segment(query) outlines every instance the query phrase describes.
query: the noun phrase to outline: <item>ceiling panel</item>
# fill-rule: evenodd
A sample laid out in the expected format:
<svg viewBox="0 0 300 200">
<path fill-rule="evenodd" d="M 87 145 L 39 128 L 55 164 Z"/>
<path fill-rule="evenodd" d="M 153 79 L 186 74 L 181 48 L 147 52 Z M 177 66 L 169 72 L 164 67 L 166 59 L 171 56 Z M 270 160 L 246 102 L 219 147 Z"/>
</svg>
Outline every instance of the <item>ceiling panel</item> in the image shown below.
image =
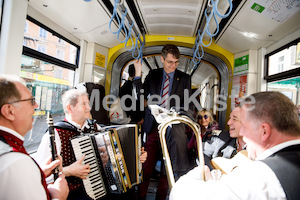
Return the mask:
<svg viewBox="0 0 300 200">
<path fill-rule="evenodd" d="M 187 26 L 191 28 L 193 27 L 193 25 L 194 19 L 190 17 L 183 17 L 177 16 L 175 17 L 171 15 L 166 15 L 158 21 L 158 17 L 156 16 L 148 17 L 148 21 L 151 26 L 156 26 L 154 25 L 162 26 L 166 24 L 172 24 L 174 26 L 178 25 L 182 26 Z M 169 23 L 173 21 L 176 20 L 176 24 Z"/>
<path fill-rule="evenodd" d="M 231 52 L 237 53 L 245 51 L 251 49 L 257 49 L 261 47 L 262 46 L 266 46 L 269 42 L 270 41 L 261 40 L 254 38 L 245 37 L 242 31 L 231 26 L 229 27 L 228 27 L 226 31 L 223 35 L 221 39 L 217 42 L 217 44 L 224 48 L 230 48 L 231 50 Z"/>
<path fill-rule="evenodd" d="M 109 25 L 110 17 L 100 4 L 103 0 L 92 0 L 88 2 L 81 0 L 29 0 L 29 6 L 52 21 L 60 26 L 80 40 L 99 44 L 108 48 L 111 48 L 121 43 L 117 39 L 115 34 L 112 34 L 109 30 Z M 233 54 L 252 49 L 258 49 L 262 47 L 267 47 L 300 28 L 300 11 L 283 23 L 277 22 L 255 11 L 250 8 L 253 1 L 242 0 L 241 9 L 230 19 L 228 24 L 224 27 L 224 33 L 217 38 L 215 43 Z M 201 18 L 200 14 L 203 2 L 207 2 L 202 0 L 136 0 L 134 1 L 141 19 L 144 23 L 148 35 L 164 35 L 193 36 Z M 208 70 L 210 69 L 214 70 L 210 65 L 203 63 L 200 68 L 193 74 L 193 83 L 198 84 L 210 75 L 216 73 Z M 225 13 L 228 6 L 228 0 L 220 0 L 218 6 L 220 12 Z M 178 68 L 184 72 L 189 61 L 183 58 Z M 147 62 L 161 66 L 160 56 L 156 56 L 155 61 L 149 58 Z M 246 37 L 243 32 L 250 32 L 255 34 L 253 38 Z M 215 29 L 215 25 L 211 25 L 211 33 Z M 113 30 L 117 29 L 113 23 Z M 47 2 L 47 7 L 42 6 Z"/>
<path fill-rule="evenodd" d="M 30 0 L 29 5 L 44 15 L 49 16 L 52 21 L 63 27 L 67 30 L 72 33 L 78 33 L 82 32 L 87 33 L 92 30 L 96 28 L 109 22 L 109 18 L 105 12 L 104 13 L 102 9 L 97 1 L 86 2 L 82 0 L 76 2 L 75 4 L 73 0 L 60 0 L 62 1 L 52 0 L 46 1 L 48 6 L 46 7 L 43 6 L 44 1 L 38 0 Z M 96 19 L 97 23 L 94 22 Z"/>
<path fill-rule="evenodd" d="M 220 45 L 220 46 L 234 54 L 250 49 L 258 49 L 262 47 L 266 48 L 284 37 L 289 34 L 300 28 L 300 24 L 299 22 L 300 16 L 300 12 L 297 13 L 289 19 L 282 23 L 276 21 L 252 9 L 253 1 L 247 1 L 241 10 L 234 18 L 221 37 L 216 40 L 216 44 Z M 244 33 L 250 33 L 254 36 L 250 37 L 245 36 Z"/>
<path fill-rule="evenodd" d="M 192 28 L 189 26 L 179 26 L 175 29 L 174 30 L 174 25 L 164 24 L 165 25 L 150 26 L 152 34 L 155 35 L 175 35 L 173 36 L 180 34 L 179 36 L 186 36 L 192 34 Z"/>
<path fill-rule="evenodd" d="M 89 2 L 86 2 L 82 0 L 49 0 L 45 1 L 39 0 L 29 0 L 29 6 L 36 10 L 75 36 L 80 39 L 85 40 L 89 42 L 94 42 L 110 48 L 119 44 L 120 42 L 116 39 L 116 35 L 110 33 L 108 28 L 109 26 L 110 17 L 103 9 L 97 0 L 93 0 Z M 116 26 L 112 23 L 112 30 L 117 30 Z M 46 2 L 47 7 L 43 6 Z M 123 35 L 121 38 L 123 39 Z"/>
<path fill-rule="evenodd" d="M 144 20 L 147 29 L 147 33 L 151 35 L 172 35 L 189 36 L 193 36 L 194 31 L 197 27 L 202 1 L 196 0 L 191 0 L 187 1 L 177 0 L 169 1 L 171 0 L 163 0 L 159 1 L 155 0 L 138 0 L 137 3 Z"/>
</svg>

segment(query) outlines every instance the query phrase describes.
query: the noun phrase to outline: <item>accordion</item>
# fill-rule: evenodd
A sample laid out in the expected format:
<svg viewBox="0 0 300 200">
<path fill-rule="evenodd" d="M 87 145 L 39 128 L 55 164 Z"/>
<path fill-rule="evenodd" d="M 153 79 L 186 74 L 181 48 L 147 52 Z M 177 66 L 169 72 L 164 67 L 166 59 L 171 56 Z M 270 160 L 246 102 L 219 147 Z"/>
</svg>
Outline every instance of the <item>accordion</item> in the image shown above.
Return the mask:
<svg viewBox="0 0 300 200">
<path fill-rule="evenodd" d="M 85 154 L 85 158 L 82 164 L 89 164 L 91 172 L 88 175 L 86 179 L 83 179 L 83 184 L 87 194 L 93 199 L 99 199 L 110 193 L 116 194 L 120 194 L 125 192 L 133 186 L 141 182 L 141 172 L 142 166 L 139 159 L 141 148 L 141 140 L 138 126 L 133 124 L 129 124 L 127 125 L 121 125 L 104 127 L 102 132 L 88 133 L 77 136 L 71 139 L 72 146 L 77 160 L 81 158 Z"/>
</svg>

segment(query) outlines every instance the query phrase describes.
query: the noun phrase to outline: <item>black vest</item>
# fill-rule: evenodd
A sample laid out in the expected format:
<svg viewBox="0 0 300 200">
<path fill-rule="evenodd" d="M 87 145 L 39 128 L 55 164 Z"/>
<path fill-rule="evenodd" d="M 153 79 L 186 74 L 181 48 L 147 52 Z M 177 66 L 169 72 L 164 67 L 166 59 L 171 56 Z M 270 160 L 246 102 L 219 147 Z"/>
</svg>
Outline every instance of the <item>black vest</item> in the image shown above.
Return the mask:
<svg viewBox="0 0 300 200">
<path fill-rule="evenodd" d="M 55 127 L 57 131 L 61 141 L 61 154 L 63 161 L 63 167 L 68 166 L 76 162 L 75 153 L 74 155 L 73 149 L 71 144 L 71 140 L 72 138 L 81 134 L 81 132 L 88 133 L 93 131 L 97 131 L 97 128 L 96 121 L 92 119 L 88 119 L 87 121 L 88 123 L 84 130 L 79 129 L 72 124 L 67 121 L 63 120 L 58 122 L 54 124 L 54 129 Z M 68 176 L 70 177 L 66 177 L 69 187 L 70 191 L 73 191 L 77 189 L 83 185 L 82 181 L 80 178 L 73 176 Z"/>
<path fill-rule="evenodd" d="M 282 187 L 286 195 L 287 200 L 299 200 L 300 198 L 300 189 L 299 191 L 300 183 L 300 145 L 294 145 L 285 148 L 277 152 L 271 156 L 262 161 L 270 167 L 276 175 L 281 184 Z"/>
</svg>

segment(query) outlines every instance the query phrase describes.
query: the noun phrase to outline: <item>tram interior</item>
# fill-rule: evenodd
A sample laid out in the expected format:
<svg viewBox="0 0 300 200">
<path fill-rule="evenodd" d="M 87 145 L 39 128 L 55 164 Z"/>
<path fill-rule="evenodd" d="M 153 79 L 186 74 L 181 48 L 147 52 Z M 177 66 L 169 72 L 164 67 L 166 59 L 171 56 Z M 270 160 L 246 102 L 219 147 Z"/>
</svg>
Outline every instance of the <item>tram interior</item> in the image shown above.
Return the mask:
<svg viewBox="0 0 300 200">
<path fill-rule="evenodd" d="M 195 44 L 195 40 L 204 29 L 206 25 L 206 13 L 212 12 L 211 1 L 191 0 L 187 1 L 171 0 L 124 0 L 120 1 L 108 0 L 83 0 L 79 1 L 65 0 L 29 0 L 26 15 L 42 24 L 46 24 L 51 29 L 80 46 L 80 57 L 79 68 L 68 73 L 73 85 L 83 82 L 101 82 L 105 86 L 106 94 L 118 95 L 119 88 L 128 76 L 127 66 L 135 60 L 130 53 L 126 53 L 120 41 L 124 40 L 126 34 L 122 30 L 118 36 L 112 32 L 118 29 L 118 21 L 110 21 L 117 1 L 117 12 L 121 18 L 123 11 L 127 9 L 127 16 L 133 25 L 132 36 L 145 35 L 145 46 L 143 50 L 143 78 L 147 75 L 148 71 L 162 66 L 160 59 L 160 51 L 163 44 L 172 43 L 183 47 L 178 69 L 191 75 L 192 79 L 192 88 L 201 90 L 200 102 L 202 107 L 209 107 L 217 117 L 222 129 L 226 127 L 226 119 L 229 111 L 221 113 L 216 110 L 215 97 L 219 94 L 228 96 L 235 87 L 233 82 L 238 81 L 242 82 L 242 78 L 236 79 L 229 60 L 249 55 L 249 66 L 246 88 L 243 95 L 266 89 L 267 82 L 263 79 L 265 71 L 263 67 L 264 55 L 275 50 L 287 40 L 298 39 L 300 25 L 297 21 L 300 17 L 299 6 L 295 3 L 290 5 L 290 10 L 283 9 L 283 4 L 270 5 L 263 1 L 234 0 L 230 6 L 229 1 L 218 1 L 218 12 L 230 15 L 224 18 L 216 16 L 216 20 L 210 20 L 209 29 L 211 33 L 217 33 L 212 39 L 212 48 L 204 48 L 204 58 L 196 65 L 192 63 Z M 57 74 L 60 70 L 50 66 L 38 71 L 37 64 L 33 67 L 24 63 L 21 70 L 31 73 L 49 74 L 53 72 Z M 286 94 L 291 95 L 297 105 L 299 95 L 297 85 L 295 89 L 287 89 Z M 100 67 L 94 63 L 96 52 L 104 55 L 104 65 Z M 27 42 L 33 40 L 37 47 L 45 41 L 28 36 Z M 266 5 L 267 12 L 263 12 L 252 5 Z M 204 44 L 208 44 L 209 38 L 205 33 L 203 37 Z M 274 83 L 268 87 L 274 90 L 279 90 Z M 291 80 L 294 84 L 299 85 L 299 79 Z M 292 63 L 294 69 L 300 64 Z M 121 48 L 121 53 L 117 51 Z M 226 103 L 230 103 L 227 98 Z"/>
<path fill-rule="evenodd" d="M 163 45 L 169 43 L 177 45 L 182 55 L 179 62 L 178 69 L 192 76 L 192 89 L 202 91 L 199 99 L 201 106 L 212 110 L 220 124 L 220 128 L 225 128 L 231 108 L 235 100 L 228 97 L 235 88 L 243 96 L 259 91 L 272 90 L 281 91 L 291 98 L 296 105 L 300 104 L 300 96 L 299 92 L 300 82 L 300 47 L 299 43 L 300 33 L 300 1 L 290 1 L 289 5 L 275 0 L 270 1 L 262 0 L 233 0 L 231 6 L 227 0 L 220 0 L 216 6 L 221 14 L 229 13 L 227 17 L 222 18 L 218 16 L 207 24 L 207 14 L 212 12 L 211 0 L 119 0 L 117 6 L 117 13 L 121 18 L 125 8 L 127 11 L 126 20 L 130 21 L 125 24 L 127 31 L 133 23 L 132 33 L 133 39 L 139 35 L 145 43 L 143 50 L 143 79 L 150 70 L 163 67 L 160 61 L 160 53 Z M 54 109 L 55 122 L 64 118 L 59 98 L 56 94 L 84 82 L 93 82 L 102 84 L 105 88 L 106 95 L 110 94 L 117 95 L 121 85 L 128 77 L 128 66 L 135 61 L 130 52 L 126 50 L 120 40 L 124 40 L 126 36 L 124 30 L 120 32 L 119 38 L 111 31 L 116 31 L 120 27 L 117 20 L 111 20 L 116 2 L 115 0 L 16 0 L 8 3 L 16 20 L 21 21 L 11 26 L 11 31 L 19 31 L 20 42 L 9 48 L 22 48 L 15 46 L 32 45 L 37 51 L 44 52 L 50 50 L 49 43 L 40 36 L 34 36 L 25 30 L 30 26 L 28 20 L 47 27 L 46 31 L 52 30 L 52 36 L 56 36 L 73 44 L 70 52 L 75 52 L 76 47 L 80 49 L 77 54 L 65 52 L 60 56 L 72 58 L 77 68 L 66 71 L 64 67 L 50 64 L 36 57 L 32 59 L 27 57 L 30 53 L 20 55 L 23 64 L 18 68 L 1 70 L 2 73 L 21 73 L 34 93 L 39 95 L 40 106 L 35 115 L 34 129 L 27 136 L 25 143 L 30 153 L 34 153 L 44 132 L 47 128 L 45 121 L 46 112 Z M 208 25 L 211 33 L 218 33 L 211 38 L 212 42 L 210 46 L 204 48 L 204 55 L 198 64 L 193 63 L 195 41 Z M 235 62 L 247 55 L 247 70 L 236 74 L 234 70 Z M 230 105 L 227 110 L 218 111 L 215 98 L 220 94 L 226 96 L 225 102 Z M 39 80 L 34 80 L 34 74 L 52 77 L 52 82 L 46 83 L 46 78 Z M 271 66 L 265 66 L 272 61 L 266 61 L 266 56 L 275 58 L 276 62 Z M 14 55 L 8 55 L 8 62 L 18 62 Z M 205 33 L 203 38 L 204 44 L 209 44 L 210 38 Z M 291 52 L 295 53 L 287 59 L 282 60 L 282 56 Z M 96 64 L 98 55 L 102 60 L 102 64 Z M 65 43 L 57 43 L 55 47 L 63 47 Z M 47 97 L 52 97 L 52 102 L 47 102 Z M 284 46 L 296 41 L 296 45 Z M 11 36 L 7 36 L 10 42 L 14 40 Z M 50 93 L 47 87 L 54 88 Z M 35 28 L 36 34 L 41 29 Z M 58 54 L 62 52 L 58 50 L 54 50 Z M 129 48 L 133 42 L 129 42 Z"/>
</svg>

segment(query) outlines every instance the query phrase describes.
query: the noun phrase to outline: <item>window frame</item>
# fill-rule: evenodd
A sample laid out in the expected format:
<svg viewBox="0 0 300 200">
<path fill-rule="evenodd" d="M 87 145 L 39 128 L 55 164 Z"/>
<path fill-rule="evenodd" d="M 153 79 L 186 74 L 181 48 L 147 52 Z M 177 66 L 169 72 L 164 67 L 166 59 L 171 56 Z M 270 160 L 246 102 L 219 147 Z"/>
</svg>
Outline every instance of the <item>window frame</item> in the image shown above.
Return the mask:
<svg viewBox="0 0 300 200">
<path fill-rule="evenodd" d="M 77 48 L 76 58 L 75 60 L 75 64 L 72 64 L 68 62 L 64 61 L 52 56 L 50 56 L 46 54 L 30 48 L 23 45 L 23 50 L 22 54 L 26 55 L 27 56 L 42 60 L 43 61 L 51 63 L 67 69 L 71 69 L 71 70 L 75 71 L 76 68 L 78 68 L 79 58 L 80 50 L 80 46 L 69 40 L 63 36 L 56 32 L 50 28 L 41 23 L 35 19 L 27 15 L 27 20 L 28 20 L 39 26 L 47 31 L 51 33 L 55 36 L 64 40 Z"/>
<path fill-rule="evenodd" d="M 269 75 L 269 57 L 277 53 L 294 45 L 296 45 L 300 42 L 300 38 L 298 38 L 293 41 L 281 47 L 270 53 L 265 55 L 264 62 L 265 63 L 264 66 L 265 72 L 264 80 L 268 81 L 266 82 L 268 83 L 281 80 L 286 79 L 297 77 L 299 76 L 300 72 L 300 67 L 286 71 L 271 75 Z"/>
</svg>

